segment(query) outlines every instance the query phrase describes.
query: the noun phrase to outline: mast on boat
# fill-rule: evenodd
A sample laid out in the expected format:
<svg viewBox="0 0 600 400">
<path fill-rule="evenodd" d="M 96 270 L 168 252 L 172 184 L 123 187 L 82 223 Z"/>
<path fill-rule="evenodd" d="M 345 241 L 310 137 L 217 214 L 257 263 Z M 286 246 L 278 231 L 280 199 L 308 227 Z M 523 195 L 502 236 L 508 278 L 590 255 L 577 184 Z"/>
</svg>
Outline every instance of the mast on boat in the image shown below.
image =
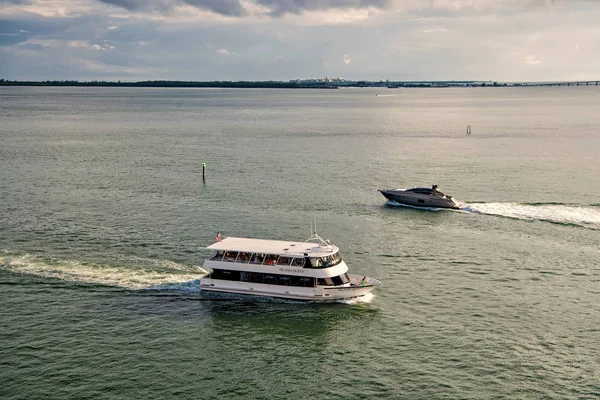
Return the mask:
<svg viewBox="0 0 600 400">
<path fill-rule="evenodd" d="M 311 221 L 311 236 L 304 242 L 314 241 L 318 241 L 320 245 L 324 246 L 326 247 L 331 245 L 331 243 L 329 240 L 325 240 L 321 237 L 318 234 L 317 230 L 316 217 L 314 217 L 314 228 L 313 225 L 313 221 Z"/>
</svg>

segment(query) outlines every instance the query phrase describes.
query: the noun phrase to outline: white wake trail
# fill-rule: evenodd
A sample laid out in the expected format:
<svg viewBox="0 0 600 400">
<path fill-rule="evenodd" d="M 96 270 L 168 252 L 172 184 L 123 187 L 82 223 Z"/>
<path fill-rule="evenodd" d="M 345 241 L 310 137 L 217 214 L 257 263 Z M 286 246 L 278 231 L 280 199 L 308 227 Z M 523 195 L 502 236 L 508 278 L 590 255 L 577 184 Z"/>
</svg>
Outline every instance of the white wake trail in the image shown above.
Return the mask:
<svg viewBox="0 0 600 400">
<path fill-rule="evenodd" d="M 600 229 L 600 208 L 581 206 L 554 204 L 526 204 L 510 202 L 508 203 L 469 203 L 460 208 L 462 211 L 501 216 L 512 218 L 527 220 L 536 220 L 545 221 L 562 224 L 571 224 L 593 229 Z"/>
<path fill-rule="evenodd" d="M 190 266 L 165 260 L 152 263 L 146 267 L 132 267 L 96 264 L 91 264 L 74 260 L 48 260 L 28 254 L 23 255 L 0 255 L 0 268 L 13 272 L 73 282 L 79 282 L 89 284 L 99 284 L 137 290 L 142 289 L 151 289 L 193 291 L 199 290 L 199 279 L 206 274 L 205 270 L 198 266 Z"/>
</svg>

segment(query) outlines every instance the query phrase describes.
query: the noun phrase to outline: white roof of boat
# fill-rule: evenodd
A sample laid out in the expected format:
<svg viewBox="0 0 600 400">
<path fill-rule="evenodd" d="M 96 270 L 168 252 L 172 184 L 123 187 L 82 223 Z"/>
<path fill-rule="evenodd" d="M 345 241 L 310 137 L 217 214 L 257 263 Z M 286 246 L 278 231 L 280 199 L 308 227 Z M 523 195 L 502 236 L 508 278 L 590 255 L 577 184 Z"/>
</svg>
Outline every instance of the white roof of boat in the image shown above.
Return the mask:
<svg viewBox="0 0 600 400">
<path fill-rule="evenodd" d="M 321 256 L 334 253 L 339 250 L 336 245 L 330 245 L 326 246 L 322 244 L 311 242 L 299 242 L 245 238 L 231 237 L 227 237 L 207 247 L 207 249 L 229 251 L 238 251 L 252 253 L 279 254 L 301 255 L 305 253 L 318 253 L 316 255 Z"/>
</svg>

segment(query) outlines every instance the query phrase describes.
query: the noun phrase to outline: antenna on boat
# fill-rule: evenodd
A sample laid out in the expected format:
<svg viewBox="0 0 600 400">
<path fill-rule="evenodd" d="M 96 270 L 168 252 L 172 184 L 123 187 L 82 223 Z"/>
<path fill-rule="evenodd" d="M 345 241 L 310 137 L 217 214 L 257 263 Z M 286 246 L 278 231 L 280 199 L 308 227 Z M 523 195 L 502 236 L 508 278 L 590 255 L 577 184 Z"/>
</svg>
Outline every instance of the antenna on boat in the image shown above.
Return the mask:
<svg viewBox="0 0 600 400">
<path fill-rule="evenodd" d="M 330 242 L 325 240 L 319 236 L 317 232 L 317 228 L 316 217 L 313 217 L 313 222 L 312 220 L 311 223 L 311 235 L 305 242 L 311 241 L 312 240 L 316 240 L 320 242 L 320 244 L 325 245 L 323 246 L 328 246 L 331 244 Z M 314 229 L 313 227 L 313 223 L 314 221 Z"/>
</svg>

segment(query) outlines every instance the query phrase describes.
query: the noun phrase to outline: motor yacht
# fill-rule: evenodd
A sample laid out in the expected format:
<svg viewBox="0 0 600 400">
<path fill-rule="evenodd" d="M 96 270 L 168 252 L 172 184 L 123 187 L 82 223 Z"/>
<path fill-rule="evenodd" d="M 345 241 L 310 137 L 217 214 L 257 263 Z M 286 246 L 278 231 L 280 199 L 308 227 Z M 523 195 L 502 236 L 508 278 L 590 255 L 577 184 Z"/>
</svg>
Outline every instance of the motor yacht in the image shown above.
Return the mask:
<svg viewBox="0 0 600 400">
<path fill-rule="evenodd" d="M 330 301 L 360 297 L 370 293 L 380 282 L 376 279 L 361 275 L 349 274 L 347 266 L 339 254 L 339 248 L 315 234 L 305 242 L 301 242 L 232 237 L 221 238 L 219 233 L 217 242 L 207 247 L 214 252 L 204 263 L 204 268 L 211 272 L 201 279 L 201 291 L 246 294 L 295 300 Z"/>
<path fill-rule="evenodd" d="M 407 189 L 380 189 L 379 191 L 390 201 L 410 206 L 434 208 L 445 208 L 458 209 L 459 207 L 458 203 L 449 195 L 447 195 L 437 190 L 438 185 L 434 185 L 430 188 L 422 188 L 422 187 Z"/>
</svg>

